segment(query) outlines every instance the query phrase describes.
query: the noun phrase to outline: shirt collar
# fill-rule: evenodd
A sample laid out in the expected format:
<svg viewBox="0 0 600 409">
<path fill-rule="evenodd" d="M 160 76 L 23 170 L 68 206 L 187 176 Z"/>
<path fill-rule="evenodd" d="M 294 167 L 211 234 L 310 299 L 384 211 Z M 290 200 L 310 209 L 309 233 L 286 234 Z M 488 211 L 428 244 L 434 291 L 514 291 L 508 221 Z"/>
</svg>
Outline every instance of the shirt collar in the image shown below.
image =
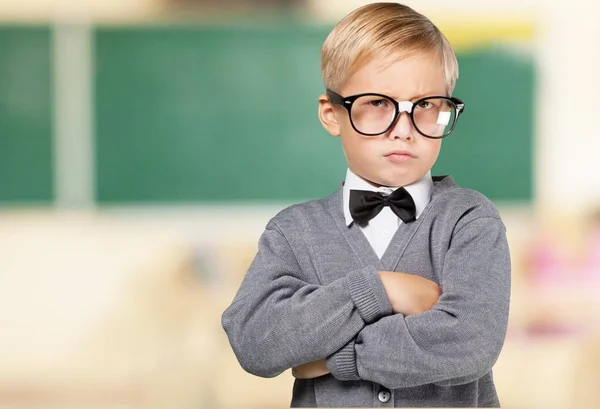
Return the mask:
<svg viewBox="0 0 600 409">
<path fill-rule="evenodd" d="M 348 227 L 353 221 L 349 207 L 349 202 L 350 190 L 366 190 L 389 194 L 397 188 L 391 187 L 374 187 L 363 179 L 358 176 L 348 169 L 346 174 L 346 178 L 343 187 L 343 207 L 346 224 Z M 431 193 L 433 186 L 433 182 L 430 171 L 424 176 L 418 181 L 404 187 L 411 195 L 415 203 L 416 211 L 416 217 L 419 217 L 429 202 L 431 197 Z"/>
</svg>

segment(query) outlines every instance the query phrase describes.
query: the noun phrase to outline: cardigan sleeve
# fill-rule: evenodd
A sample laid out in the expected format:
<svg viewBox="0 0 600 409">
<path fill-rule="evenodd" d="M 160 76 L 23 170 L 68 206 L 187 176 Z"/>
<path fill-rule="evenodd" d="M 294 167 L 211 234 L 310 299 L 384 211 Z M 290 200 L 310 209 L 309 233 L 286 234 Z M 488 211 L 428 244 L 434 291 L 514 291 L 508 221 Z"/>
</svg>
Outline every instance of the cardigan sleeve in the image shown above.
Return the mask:
<svg viewBox="0 0 600 409">
<path fill-rule="evenodd" d="M 308 273 L 302 270 L 286 238 L 272 219 L 260 239 L 258 252 L 244 278 L 232 303 L 222 314 L 222 325 L 240 365 L 248 372 L 261 377 L 273 377 L 294 366 L 320 359 L 333 353 L 355 337 L 364 326 L 392 313 L 391 305 L 375 268 L 371 266 L 349 272 L 346 276 L 326 285 L 320 285 L 315 273 Z"/>
<path fill-rule="evenodd" d="M 424 313 L 405 317 L 400 314 L 390 315 L 364 327 L 355 338 L 327 358 L 327 366 L 333 376 L 341 380 L 369 380 L 391 388 L 407 388 L 431 383 L 444 386 L 471 382 L 488 373 L 496 361 L 503 345 L 507 326 L 510 292 L 510 259 L 504 226 L 500 219 L 491 217 L 482 217 L 473 220 L 464 226 L 454 235 L 443 266 L 442 294 L 434 308 Z"/>
</svg>

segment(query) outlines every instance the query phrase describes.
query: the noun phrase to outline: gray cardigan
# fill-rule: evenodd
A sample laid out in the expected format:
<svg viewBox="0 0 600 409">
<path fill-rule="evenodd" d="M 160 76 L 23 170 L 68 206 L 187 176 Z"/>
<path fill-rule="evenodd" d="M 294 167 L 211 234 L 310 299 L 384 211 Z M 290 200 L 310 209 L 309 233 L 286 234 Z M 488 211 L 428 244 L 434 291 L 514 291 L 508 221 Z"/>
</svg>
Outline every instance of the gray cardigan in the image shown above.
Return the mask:
<svg viewBox="0 0 600 409">
<path fill-rule="evenodd" d="M 330 374 L 310 380 L 295 380 L 291 407 L 499 407 L 492 376 L 492 368 L 503 346 L 508 319 L 510 288 L 510 259 L 504 226 L 494 205 L 480 193 L 458 187 L 450 177 L 435 178 L 431 200 L 417 221 L 400 226 L 383 256 L 379 259 L 358 226 L 345 224 L 342 206 L 342 189 L 328 197 L 288 207 L 271 219 L 260 239 L 258 251 L 232 303 L 222 315 L 222 324 L 238 361 L 247 372 L 262 377 L 273 377 L 297 365 L 326 358 Z M 382 270 L 404 272 L 419 275 L 438 283 L 443 293 L 431 311 L 407 317 L 392 313 L 391 305 L 377 272 Z"/>
</svg>

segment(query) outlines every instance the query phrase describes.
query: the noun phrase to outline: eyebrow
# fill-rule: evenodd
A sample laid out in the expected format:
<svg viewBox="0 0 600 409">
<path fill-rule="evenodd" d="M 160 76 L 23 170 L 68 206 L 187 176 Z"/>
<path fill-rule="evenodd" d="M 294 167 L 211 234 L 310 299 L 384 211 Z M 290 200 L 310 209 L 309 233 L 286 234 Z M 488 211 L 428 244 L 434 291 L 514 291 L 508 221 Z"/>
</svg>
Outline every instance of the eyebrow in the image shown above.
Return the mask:
<svg viewBox="0 0 600 409">
<path fill-rule="evenodd" d="M 420 94 L 412 98 L 413 99 L 417 100 L 428 96 L 443 96 L 448 97 L 447 92 L 442 92 L 444 93 L 430 93 Z"/>
<path fill-rule="evenodd" d="M 411 97 L 408 101 L 413 101 L 421 99 L 426 97 L 433 96 L 438 96 L 451 97 L 445 89 L 442 93 L 430 92 L 421 93 Z M 384 95 L 392 98 L 398 101 L 406 101 L 406 99 L 399 99 L 394 93 L 389 90 L 385 90 L 381 92 L 380 91 L 376 91 L 368 90 L 370 91 L 355 92 L 350 95 L 356 95 L 366 93 L 372 93 Z"/>
<path fill-rule="evenodd" d="M 426 92 L 428 93 L 424 93 L 418 94 L 407 100 L 409 101 L 413 101 L 421 99 L 426 97 L 433 96 L 441 96 L 448 97 L 447 92 L 440 93 L 432 92 Z M 398 101 L 402 101 L 403 100 L 396 97 L 396 96 L 384 93 L 381 93 L 381 94 L 390 96 L 391 97 Z"/>
</svg>

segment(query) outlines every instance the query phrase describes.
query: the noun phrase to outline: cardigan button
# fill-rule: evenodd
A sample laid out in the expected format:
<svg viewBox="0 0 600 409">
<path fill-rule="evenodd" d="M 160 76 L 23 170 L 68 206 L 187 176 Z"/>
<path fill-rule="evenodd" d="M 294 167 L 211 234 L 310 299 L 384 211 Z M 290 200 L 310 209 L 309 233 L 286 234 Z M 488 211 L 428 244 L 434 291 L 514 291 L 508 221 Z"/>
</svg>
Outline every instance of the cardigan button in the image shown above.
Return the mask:
<svg viewBox="0 0 600 409">
<path fill-rule="evenodd" d="M 391 396 L 391 392 L 387 389 L 383 389 L 379 391 L 378 397 L 379 401 L 383 403 L 387 403 L 390 400 Z"/>
</svg>

